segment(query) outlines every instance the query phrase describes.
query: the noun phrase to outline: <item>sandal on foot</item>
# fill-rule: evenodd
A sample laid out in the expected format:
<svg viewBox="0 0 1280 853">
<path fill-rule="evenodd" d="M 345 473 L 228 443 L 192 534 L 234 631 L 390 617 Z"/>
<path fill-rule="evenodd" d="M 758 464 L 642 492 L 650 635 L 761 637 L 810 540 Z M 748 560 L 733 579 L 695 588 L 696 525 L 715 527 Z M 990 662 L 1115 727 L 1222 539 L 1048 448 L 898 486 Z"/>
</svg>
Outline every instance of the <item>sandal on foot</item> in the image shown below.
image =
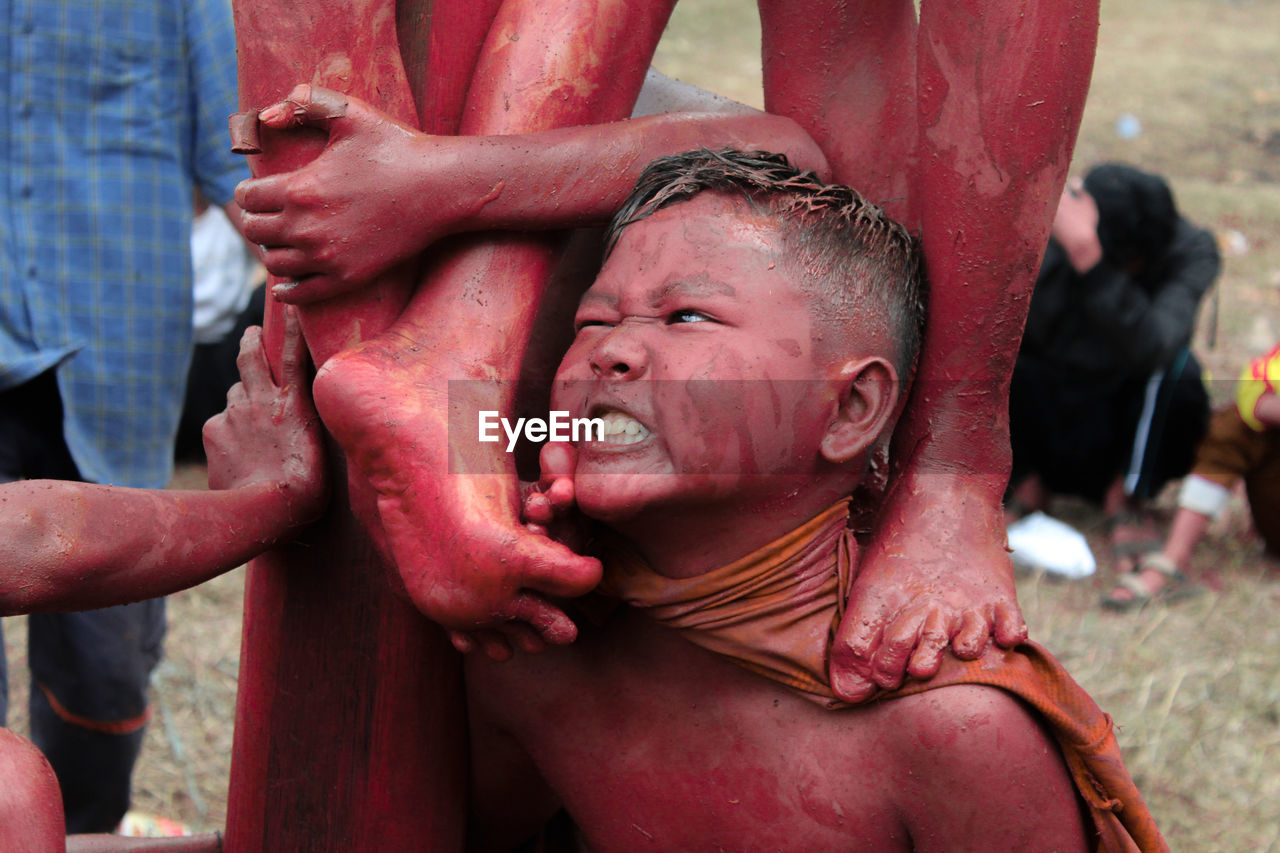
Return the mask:
<svg viewBox="0 0 1280 853">
<path fill-rule="evenodd" d="M 1192 581 L 1182 572 L 1178 570 L 1175 564 L 1161 553 L 1152 553 L 1143 556 L 1135 571 L 1119 575 L 1116 588 L 1102 598 L 1101 604 L 1106 609 L 1118 612 L 1126 612 L 1144 607 L 1150 603 L 1156 602 L 1168 604 L 1200 595 L 1205 591 L 1203 587 Z M 1141 580 L 1141 572 L 1148 569 L 1153 570 L 1165 576 L 1165 582 L 1158 590 L 1152 591 Z M 1117 597 L 1116 592 L 1122 588 L 1129 593 L 1129 597 Z"/>
<path fill-rule="evenodd" d="M 1159 531 L 1154 529 L 1149 516 L 1137 510 L 1124 510 L 1108 517 L 1107 522 L 1113 565 L 1119 568 L 1124 561 L 1133 560 L 1132 568 L 1125 567 L 1121 576 L 1137 571 L 1137 564 L 1145 557 L 1161 550 L 1164 543 Z M 1117 534 L 1127 529 L 1130 537 L 1117 542 Z"/>
</svg>

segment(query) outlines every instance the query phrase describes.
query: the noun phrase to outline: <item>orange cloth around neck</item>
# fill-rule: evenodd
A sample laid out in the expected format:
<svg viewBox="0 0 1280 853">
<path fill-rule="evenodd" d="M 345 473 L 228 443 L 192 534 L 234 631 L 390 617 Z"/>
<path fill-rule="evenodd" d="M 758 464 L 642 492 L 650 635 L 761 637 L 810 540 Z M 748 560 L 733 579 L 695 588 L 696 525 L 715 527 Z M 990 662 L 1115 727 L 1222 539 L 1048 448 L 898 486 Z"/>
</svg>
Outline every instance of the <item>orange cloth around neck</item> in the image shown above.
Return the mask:
<svg viewBox="0 0 1280 853">
<path fill-rule="evenodd" d="M 670 579 L 651 570 L 638 555 L 624 547 L 610 548 L 605 558 L 605 575 L 599 591 L 643 610 L 656 621 L 676 629 L 691 642 L 795 690 L 800 695 L 830 709 L 851 707 L 833 696 L 827 674 L 828 652 L 855 573 L 857 546 L 847 526 L 848 502 L 844 500 L 790 533 L 727 566 L 692 578 Z M 1123 762 L 1110 719 L 1047 650 L 1029 641 L 1010 651 L 992 646 L 981 659 L 966 662 L 947 655 L 938 674 L 928 682 L 911 682 L 879 699 L 888 700 L 956 684 L 977 684 L 1003 689 L 1025 702 L 1048 724 L 1095 826 L 1097 851 L 1165 851 L 1169 850 Z"/>
<path fill-rule="evenodd" d="M 849 707 L 834 696 L 827 679 L 827 651 L 844 609 L 856 559 L 856 543 L 847 527 L 849 500 L 843 500 L 787 535 L 726 566 L 692 578 L 672 579 L 654 572 L 636 553 L 619 547 L 605 558 L 605 573 L 599 591 L 643 610 L 660 623 L 677 629 L 690 641 L 799 692 L 802 696 L 829 708 Z"/>
</svg>

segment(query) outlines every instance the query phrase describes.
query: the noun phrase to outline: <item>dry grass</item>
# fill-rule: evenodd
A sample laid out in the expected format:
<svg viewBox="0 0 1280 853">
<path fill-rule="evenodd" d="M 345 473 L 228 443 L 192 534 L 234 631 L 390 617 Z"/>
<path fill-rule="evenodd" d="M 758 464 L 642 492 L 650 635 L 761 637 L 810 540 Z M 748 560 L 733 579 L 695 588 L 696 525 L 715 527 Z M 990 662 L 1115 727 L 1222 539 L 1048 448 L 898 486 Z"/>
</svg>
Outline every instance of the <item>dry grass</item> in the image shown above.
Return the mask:
<svg viewBox="0 0 1280 853">
<path fill-rule="evenodd" d="M 1121 616 L 1102 613 L 1096 604 L 1111 575 L 1068 585 L 1030 576 L 1020 581 L 1020 594 L 1034 636 L 1055 651 L 1116 721 L 1127 760 L 1175 851 L 1280 850 L 1280 618 L 1280 572 L 1262 558 L 1241 505 L 1204 542 L 1193 570 L 1213 587 L 1213 594 L 1181 605 Z M 1216 349 L 1208 349 L 1208 322 L 1202 318 L 1198 349 L 1217 377 L 1233 377 L 1242 359 L 1276 339 L 1280 251 L 1280 71 L 1275 52 L 1280 4 L 1271 0 L 1107 0 L 1094 83 L 1076 158 L 1081 168 L 1102 159 L 1126 159 L 1169 175 L 1187 215 L 1218 230 L 1238 229 L 1249 243 L 1247 254 L 1229 257 L 1220 286 Z M 223 825 L 238 652 L 242 575 L 238 572 L 172 599 L 168 659 L 158 673 L 158 723 L 151 727 L 136 781 L 137 806 L 206 829 Z M 758 23 L 750 0 L 685 0 L 657 60 L 666 72 L 758 104 Z M 1064 515 L 1090 533 L 1098 554 L 1103 554 L 1099 517 L 1086 507 L 1067 505 Z M 1136 139 L 1121 140 L 1113 130 L 1118 115 L 1136 114 L 1145 129 Z M 23 663 L 14 659 L 14 727 L 23 729 Z M 9 620 L 9 650 L 20 659 L 22 641 L 17 620 Z M 179 475 L 188 483 L 200 473 L 186 469 Z"/>
<path fill-rule="evenodd" d="M 1034 637 L 1051 649 L 1116 722 L 1127 763 L 1174 851 L 1262 851 L 1280 849 L 1280 815 L 1275 806 L 1280 789 L 1276 758 L 1280 753 L 1280 668 L 1275 659 L 1280 647 L 1280 626 L 1274 616 L 1280 600 L 1280 564 L 1266 557 L 1248 528 L 1247 508 L 1239 501 L 1199 550 L 1192 572 L 1211 589 L 1207 595 L 1170 607 L 1153 607 L 1123 616 L 1102 611 L 1096 604 L 1114 579 L 1106 569 L 1090 581 L 1060 582 L 1041 575 L 1019 578 L 1019 596 Z M 1088 532 L 1097 555 L 1106 553 L 1101 521 L 1094 510 L 1074 504 L 1058 508 L 1062 515 Z"/>
</svg>

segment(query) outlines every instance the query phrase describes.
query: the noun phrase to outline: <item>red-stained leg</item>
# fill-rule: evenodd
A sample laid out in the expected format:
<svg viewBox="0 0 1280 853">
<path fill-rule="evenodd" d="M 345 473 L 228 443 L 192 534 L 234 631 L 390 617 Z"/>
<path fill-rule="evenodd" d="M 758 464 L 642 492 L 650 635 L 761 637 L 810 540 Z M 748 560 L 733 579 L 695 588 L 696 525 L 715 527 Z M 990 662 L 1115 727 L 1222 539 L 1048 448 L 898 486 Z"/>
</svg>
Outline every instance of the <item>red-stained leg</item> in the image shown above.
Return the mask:
<svg viewBox="0 0 1280 853">
<path fill-rule="evenodd" d="M 225 849 L 231 853 L 265 850 L 460 850 L 463 845 L 465 758 L 458 658 L 441 632 L 392 589 L 393 570 L 380 558 L 368 531 L 379 531 L 374 493 L 357 477 L 348 492 L 345 460 L 334 452 L 331 512 L 299 542 L 255 560 L 247 578 L 245 619 Z M 299 82 L 314 82 L 356 94 L 414 125 L 418 112 L 400 60 L 397 23 L 463 19 L 475 22 L 472 31 L 429 39 L 426 30 L 415 34 L 430 50 L 413 53 L 413 72 L 429 83 L 418 88 L 417 106 L 445 131 L 454 125 L 488 21 L 483 0 L 436 0 L 432 3 L 398 6 L 389 0 L 332 3 L 321 0 L 237 0 L 236 7 L 242 109 L 259 108 L 279 100 Z M 343 347 L 381 332 L 401 312 L 415 282 L 415 270 L 403 269 L 359 293 L 302 312 L 308 342 L 317 363 Z M 262 132 L 263 154 L 251 162 L 258 176 L 298 167 L 319 152 L 324 137 Z M 268 306 L 268 336 L 279 353 L 279 306 Z"/>
<path fill-rule="evenodd" d="M 919 189 L 912 180 L 917 148 L 916 71 L 917 16 L 912 0 L 874 0 L 852 4 L 835 0 L 758 0 L 762 29 L 762 54 L 765 107 L 770 112 L 792 118 L 808 132 L 826 156 L 835 182 L 853 186 L 895 218 L 913 228 L 918 225 Z"/>
<path fill-rule="evenodd" d="M 1088 85 L 1097 25 L 1097 4 L 1046 0 L 1014 4 L 926 1 L 921 5 L 917 51 L 918 148 L 914 187 L 930 293 L 929 318 L 914 389 L 893 441 L 898 471 L 867 549 L 832 654 L 832 677 L 838 694 L 865 699 L 875 673 L 881 683 L 892 682 L 870 664 L 887 622 L 914 600 L 933 601 L 956 629 L 955 650 L 966 657 L 977 653 L 991 631 L 1004 644 L 1025 635 L 1004 540 L 1001 497 L 1010 469 L 1007 406 L 1008 385 L 1038 264 L 1048 237 L 1053 210 L 1066 176 Z M 926 673 L 932 665 L 917 657 L 912 668 Z"/>
<path fill-rule="evenodd" d="M 512 414 L 522 364 L 555 257 L 556 238 L 503 235 L 460 240 L 437 248 L 412 303 L 388 333 L 329 359 L 316 379 L 316 401 L 323 420 L 378 495 L 379 514 L 404 585 L 416 605 L 447 627 L 468 630 L 488 621 L 499 627 L 519 610 L 549 642 L 563 642 L 572 636 L 556 613 L 519 594 L 521 589 L 558 595 L 585 593 L 597 580 L 599 567 L 521 525 L 514 462 L 503 443 L 479 444 L 473 436 L 480 410 Z M 557 4 L 505 3 L 494 23 L 478 64 L 461 127 L 463 134 L 524 132 L 625 117 L 629 113 L 670 10 L 669 0 L 641 4 L 619 0 L 576 0 Z M 450 434 L 450 415 L 460 427 Z"/>
</svg>

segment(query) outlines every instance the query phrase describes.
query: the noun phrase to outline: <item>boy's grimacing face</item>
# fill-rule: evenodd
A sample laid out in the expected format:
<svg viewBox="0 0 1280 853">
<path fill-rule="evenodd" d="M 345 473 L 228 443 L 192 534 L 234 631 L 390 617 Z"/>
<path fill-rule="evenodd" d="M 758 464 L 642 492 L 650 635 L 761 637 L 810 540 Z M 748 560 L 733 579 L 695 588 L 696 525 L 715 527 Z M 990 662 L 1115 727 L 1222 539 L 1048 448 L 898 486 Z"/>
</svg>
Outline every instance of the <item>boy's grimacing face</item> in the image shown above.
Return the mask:
<svg viewBox="0 0 1280 853">
<path fill-rule="evenodd" d="M 575 320 L 576 335 L 557 372 L 551 407 L 577 417 L 600 417 L 607 423 L 604 441 L 580 441 L 575 479 L 578 506 L 588 515 L 606 522 L 623 522 L 650 510 L 759 509 L 786 498 L 824 464 L 818 448 L 839 403 L 834 367 L 815 356 L 815 334 L 808 299 L 793 283 L 776 227 L 739 200 L 707 192 L 627 226 L 593 286 L 582 298 Z"/>
</svg>

